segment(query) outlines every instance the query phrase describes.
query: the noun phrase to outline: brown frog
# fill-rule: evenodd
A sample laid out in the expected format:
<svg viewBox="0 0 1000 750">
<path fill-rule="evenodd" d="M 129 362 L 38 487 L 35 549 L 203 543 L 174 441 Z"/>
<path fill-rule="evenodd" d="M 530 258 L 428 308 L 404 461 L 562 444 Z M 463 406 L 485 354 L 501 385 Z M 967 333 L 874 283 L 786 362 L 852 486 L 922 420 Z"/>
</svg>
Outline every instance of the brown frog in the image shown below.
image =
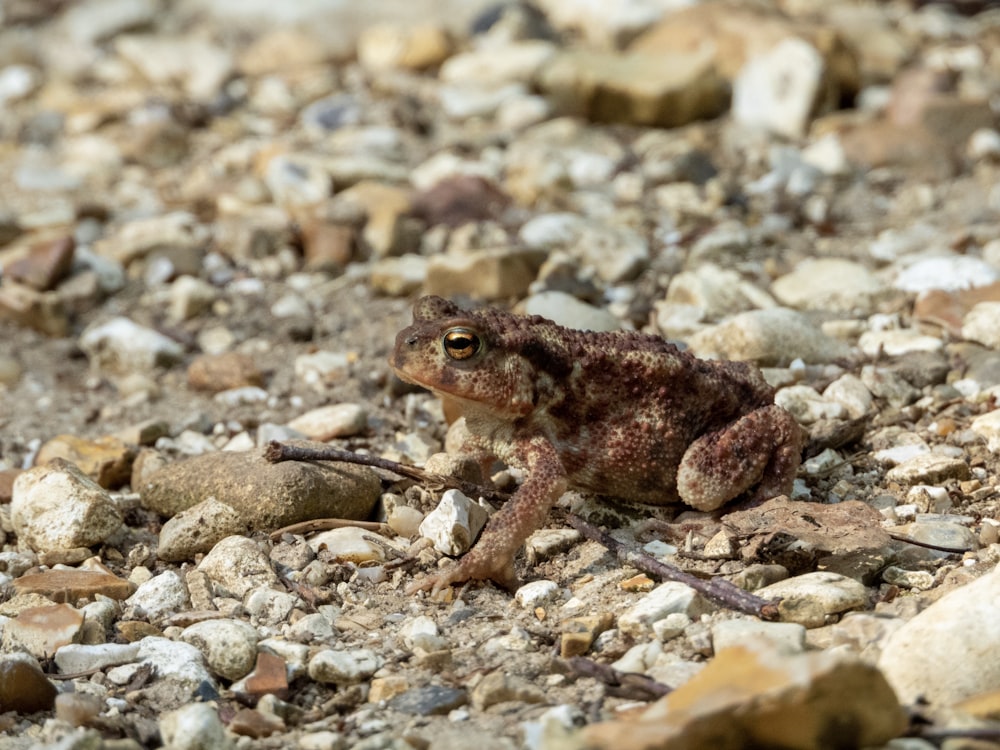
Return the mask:
<svg viewBox="0 0 1000 750">
<path fill-rule="evenodd" d="M 412 325 L 398 333 L 390 363 L 400 378 L 431 390 L 465 417 L 472 444 L 467 447 L 482 460 L 494 457 L 526 471 L 526 479 L 506 505 L 491 518 L 477 544 L 456 564 L 415 584 L 415 589 L 437 589 L 472 579 L 491 579 L 510 589 L 517 584 L 512 558 L 527 537 L 544 523 L 554 502 L 569 488 L 656 506 L 680 502 L 703 511 L 711 511 L 740 496 L 755 501 L 790 492 L 800 461 L 805 434 L 790 414 L 773 402 L 774 392 L 754 365 L 742 362 L 701 360 L 658 337 L 627 331 L 594 333 L 568 329 L 538 316 L 526 317 L 491 308 L 465 310 L 440 297 L 424 297 L 415 302 Z"/>
</svg>

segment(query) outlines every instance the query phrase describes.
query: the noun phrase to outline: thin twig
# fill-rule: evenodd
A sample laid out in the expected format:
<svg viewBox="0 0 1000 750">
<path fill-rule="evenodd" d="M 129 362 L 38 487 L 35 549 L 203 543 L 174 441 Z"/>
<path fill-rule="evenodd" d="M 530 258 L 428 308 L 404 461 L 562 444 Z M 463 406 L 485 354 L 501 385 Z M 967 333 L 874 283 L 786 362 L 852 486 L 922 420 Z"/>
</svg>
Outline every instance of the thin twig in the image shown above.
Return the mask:
<svg viewBox="0 0 1000 750">
<path fill-rule="evenodd" d="M 577 516 L 570 513 L 567 517 L 568 522 L 585 537 L 598 542 L 614 552 L 620 561 L 657 577 L 686 584 L 711 600 L 727 608 L 753 615 L 765 620 L 776 620 L 778 616 L 777 602 L 763 599 L 743 590 L 723 578 L 704 580 L 629 547 L 615 539 L 608 533 L 584 521 Z"/>
<path fill-rule="evenodd" d="M 347 527 L 356 527 L 366 531 L 371 531 L 386 536 L 393 536 L 394 532 L 387 524 L 376 522 L 358 521 L 347 519 L 331 518 L 315 519 L 285 526 L 270 533 L 271 541 L 278 541 L 285 534 L 302 535 L 314 532 Z"/>
<path fill-rule="evenodd" d="M 356 453 L 332 447 L 316 448 L 289 444 L 278 441 L 270 441 L 264 453 L 265 458 L 273 464 L 288 460 L 303 461 L 335 461 L 369 466 L 387 471 L 423 483 L 458 490 L 472 498 L 480 496 L 494 504 L 501 504 L 510 498 L 508 494 L 451 476 L 431 473 L 419 468 L 376 456 Z"/>
<path fill-rule="evenodd" d="M 963 554 L 969 550 L 965 548 L 949 547 L 944 546 L 918 540 L 905 535 L 888 532 L 888 536 L 892 539 L 898 541 L 920 547 L 952 554 Z"/>
<path fill-rule="evenodd" d="M 599 663 L 588 658 L 576 656 L 567 660 L 570 667 L 579 675 L 592 677 L 608 686 L 609 692 L 618 697 L 628 698 L 633 700 L 648 701 L 657 699 L 670 692 L 671 688 L 645 675 L 634 673 L 626 673 L 615 669 L 609 665 Z"/>
</svg>

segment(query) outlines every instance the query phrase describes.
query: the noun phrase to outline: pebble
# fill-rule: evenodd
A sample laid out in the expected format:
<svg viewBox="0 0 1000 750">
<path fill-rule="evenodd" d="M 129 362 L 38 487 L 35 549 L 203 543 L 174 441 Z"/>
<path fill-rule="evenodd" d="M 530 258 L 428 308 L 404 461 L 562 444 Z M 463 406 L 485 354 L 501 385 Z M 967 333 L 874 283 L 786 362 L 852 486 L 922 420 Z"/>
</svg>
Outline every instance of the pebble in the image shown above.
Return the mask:
<svg viewBox="0 0 1000 750">
<path fill-rule="evenodd" d="M 921 453 L 899 463 L 888 472 L 886 476 L 887 480 L 909 485 L 918 484 L 937 484 L 950 479 L 964 480 L 970 476 L 969 467 L 964 459 L 947 456 L 934 453 Z"/>
<path fill-rule="evenodd" d="M 167 570 L 140 584 L 134 593 L 125 601 L 125 615 L 131 619 L 146 619 L 151 622 L 159 621 L 171 614 L 182 611 L 189 603 L 188 591 L 183 578 L 176 571 Z"/>
<path fill-rule="evenodd" d="M 806 629 L 802 624 L 791 622 L 767 622 L 740 618 L 721 621 L 713 624 L 711 630 L 713 646 L 716 653 L 727 648 L 741 646 L 754 639 L 762 639 L 781 654 L 786 655 L 805 652 L 806 642 Z"/>
<path fill-rule="evenodd" d="M 244 621 L 229 619 L 216 619 L 193 624 L 185 628 L 180 635 L 180 640 L 196 647 L 201 651 L 210 670 L 215 674 L 228 680 L 236 680 L 244 677 L 250 673 L 256 664 L 258 638 L 256 629 Z"/>
<path fill-rule="evenodd" d="M 251 530 L 269 530 L 316 518 L 367 518 L 381 491 L 381 482 L 369 467 L 339 464 L 336 471 L 307 463 L 290 461 L 273 464 L 255 453 L 214 452 L 173 463 L 150 476 L 140 490 L 142 507 L 170 517 L 210 497 L 237 510 Z"/>
<path fill-rule="evenodd" d="M 54 459 L 51 464 L 30 469 L 20 474 L 14 482 L 10 512 L 11 521 L 20 541 L 38 552 L 66 550 L 99 544 L 120 528 L 122 521 L 121 513 L 107 491 L 81 472 L 76 466 L 61 459 Z"/>
<path fill-rule="evenodd" d="M 931 257 L 913 262 L 898 272 L 894 281 L 894 287 L 900 290 L 910 292 L 920 292 L 939 289 L 950 291 L 982 286 L 996 282 L 1000 277 L 1000 271 L 980 259 L 966 255 L 943 257 Z"/>
<path fill-rule="evenodd" d="M 12 618 L 5 623 L 2 633 L 4 651 L 22 650 L 39 659 L 50 658 L 60 647 L 79 640 L 84 618 L 80 611 L 66 604 L 54 604 L 45 606 L 31 607 L 21 610 L 16 617 Z"/>
<path fill-rule="evenodd" d="M 250 591 L 260 587 L 266 587 L 278 583 L 278 578 L 272 568 L 268 557 L 256 542 L 243 536 L 230 536 L 218 542 L 199 564 L 197 569 L 208 576 L 223 591 L 242 600 Z"/>
<path fill-rule="evenodd" d="M 335 561 L 353 563 L 357 565 L 370 562 L 381 562 L 385 560 L 384 546 L 391 547 L 389 540 L 375 533 L 356 527 L 348 526 L 321 532 L 310 537 L 307 542 L 312 550 L 317 553 L 324 551 Z"/>
<path fill-rule="evenodd" d="M 160 366 L 168 367 L 180 361 L 183 355 L 183 348 L 178 343 L 154 330 L 140 325 L 125 317 L 116 317 L 106 322 L 92 324 L 85 329 L 78 341 L 80 347 L 96 367 L 114 372 L 146 372 Z"/>
<path fill-rule="evenodd" d="M 472 705 L 480 711 L 485 710 L 492 706 L 507 702 L 515 702 L 531 704 L 545 703 L 547 699 L 544 691 L 540 688 L 519 676 L 508 674 L 501 670 L 497 670 L 488 674 L 473 687 L 470 697 Z"/>
<path fill-rule="evenodd" d="M 1000 572 L 993 570 L 972 582 L 946 594 L 908 621 L 888 637 L 878 661 L 879 666 L 902 701 L 911 704 L 922 698 L 937 706 L 946 707 L 977 694 L 1000 689 L 1000 665 L 989 656 L 1000 646 L 996 629 L 991 625 L 996 621 Z M 948 664 L 948 669 L 941 670 L 941 664 Z"/>
<path fill-rule="evenodd" d="M 31 714 L 41 711 L 48 711 L 52 709 L 58 692 L 56 687 L 45 675 L 34 658 L 25 653 L 8 653 L 0 657 L 0 712 L 14 711 L 23 714 Z"/>
<path fill-rule="evenodd" d="M 303 354 L 296 357 L 294 363 L 294 370 L 296 377 L 300 379 L 306 384 L 321 390 L 327 386 L 344 380 L 348 377 L 350 370 L 351 358 L 346 354 L 321 350 L 310 354 Z"/>
<path fill-rule="evenodd" d="M 308 670 L 310 678 L 318 682 L 345 685 L 353 684 L 370 678 L 381 665 L 382 659 L 373 651 L 369 649 L 340 650 L 324 649 L 315 654 L 309 661 Z"/>
<path fill-rule="evenodd" d="M 228 750 L 234 746 L 219 717 L 217 709 L 208 703 L 190 703 L 160 716 L 158 724 L 159 732 L 165 745 L 172 750 L 202 750 L 206 748 L 217 748 L 221 750 Z"/>
<path fill-rule="evenodd" d="M 779 390 L 775 397 L 775 403 L 787 410 L 803 425 L 808 425 L 823 419 L 843 419 L 847 414 L 846 410 L 842 404 L 836 401 L 826 399 L 809 386 L 803 385 L 792 385 Z"/>
<path fill-rule="evenodd" d="M 61 646 L 55 653 L 54 660 L 61 673 L 73 673 L 99 671 L 107 668 L 137 661 L 139 657 L 139 646 L 133 643 L 125 644 L 108 643 L 92 644 L 81 644 L 72 643 Z"/>
<path fill-rule="evenodd" d="M 465 705 L 469 701 L 469 697 L 465 689 L 436 685 L 411 689 L 389 700 L 388 706 L 391 710 L 410 715 L 425 716 L 445 715 Z"/>
<path fill-rule="evenodd" d="M 7 572 L 15 575 L 14 588 L 20 594 L 37 593 L 56 601 L 73 601 L 92 598 L 99 594 L 108 598 L 118 600 L 125 599 L 133 593 L 133 588 L 128 581 L 108 573 L 103 572 L 75 569 L 54 569 L 26 575 L 18 575 L 18 568 L 7 562 Z"/>
<path fill-rule="evenodd" d="M 691 350 L 698 356 L 752 361 L 765 366 L 783 366 L 799 358 L 807 363 L 823 363 L 846 357 L 850 348 L 844 343 L 827 336 L 800 313 L 784 308 L 774 308 L 765 310 L 753 310 L 738 314 L 717 325 L 695 334 L 688 339 Z"/>
<path fill-rule="evenodd" d="M 363 433 L 368 428 L 368 411 L 363 405 L 352 403 L 330 404 L 312 410 L 289 421 L 286 426 L 303 434 L 309 439 L 323 442 L 338 438 L 355 436 Z"/>
<path fill-rule="evenodd" d="M 825 400 L 838 403 L 843 406 L 849 418 L 856 419 L 868 414 L 873 407 L 874 402 L 872 394 L 859 377 L 850 373 L 845 373 L 826 387 L 822 394 Z"/>
<path fill-rule="evenodd" d="M 109 489 L 117 488 L 127 483 L 130 477 L 135 453 L 134 449 L 118 437 L 106 436 L 91 440 L 71 435 L 59 435 L 43 443 L 34 462 L 39 466 L 49 465 L 56 459 L 63 459 L 73 464 L 102 487 Z"/>
<path fill-rule="evenodd" d="M 246 597 L 245 602 L 246 613 L 250 615 L 251 622 L 260 626 L 271 627 L 277 626 L 287 621 L 293 610 L 302 604 L 301 600 L 291 594 L 265 587 L 253 589 Z"/>
<path fill-rule="evenodd" d="M 214 681 L 205 667 L 203 657 L 198 649 L 188 644 L 156 636 L 147 636 L 138 641 L 140 662 L 153 666 L 157 679 L 192 692 L 204 684 L 210 686 L 214 686 Z M 110 679 L 114 670 L 123 670 L 123 674 L 133 674 L 132 664 L 114 668 L 108 673 Z"/>
<path fill-rule="evenodd" d="M 440 651 L 447 647 L 448 643 L 447 639 L 441 636 L 438 626 L 429 616 L 417 616 L 408 621 L 400 628 L 399 635 L 404 647 L 411 651 L 419 649 L 425 652 L 431 652 Z"/>
<path fill-rule="evenodd" d="M 806 133 L 824 76 L 824 58 L 813 45 L 803 39 L 789 38 L 781 41 L 768 51 L 750 59 L 733 81 L 732 112 L 734 119 L 747 126 L 761 128 L 788 138 L 799 138 Z"/>
<path fill-rule="evenodd" d="M 757 590 L 755 594 L 765 599 L 780 599 L 779 610 L 784 621 L 801 624 L 808 629 L 825 625 L 828 617 L 865 606 L 868 600 L 868 592 L 863 584 L 840 574 L 818 571 L 792 577 Z"/>
<path fill-rule="evenodd" d="M 713 263 L 704 263 L 695 269 L 677 274 L 671 280 L 664 303 L 660 304 L 659 316 L 669 315 L 669 308 L 679 306 L 692 306 L 698 309 L 699 320 L 718 320 L 726 316 L 757 308 L 768 308 L 777 306 L 773 298 L 742 278 L 736 271 L 723 268 Z"/>
<path fill-rule="evenodd" d="M 771 292 L 779 302 L 785 306 L 801 310 L 822 310 L 862 316 L 873 312 L 874 304 L 886 289 L 881 281 L 862 264 L 841 258 L 818 258 L 807 260 L 797 265 L 792 272 L 778 278 L 772 283 Z"/>
<path fill-rule="evenodd" d="M 266 695 L 273 695 L 279 698 L 286 698 L 288 694 L 288 665 L 283 657 L 262 650 L 257 653 L 254 669 L 243 680 L 233 684 L 232 689 L 238 695 L 242 694 L 259 699 Z"/>
<path fill-rule="evenodd" d="M 668 582 L 659 585 L 618 617 L 618 627 L 622 633 L 636 638 L 651 634 L 654 623 L 673 613 L 682 613 L 694 619 L 710 610 L 709 605 L 695 590 L 684 584 L 676 582 Z"/>
<path fill-rule="evenodd" d="M 891 329 L 878 331 L 867 331 L 859 338 L 858 345 L 862 352 L 868 356 L 873 358 L 885 355 L 892 357 L 898 357 L 915 352 L 933 352 L 942 348 L 943 342 L 937 337 L 921 334 L 918 330 L 908 329 Z"/>
<path fill-rule="evenodd" d="M 544 605 L 557 598 L 560 594 L 561 589 L 556 582 L 549 580 L 538 580 L 520 586 L 514 594 L 515 601 L 525 610 L 532 611 L 539 607 Z"/>
<path fill-rule="evenodd" d="M 457 490 L 451 489 L 444 493 L 436 509 L 426 515 L 419 527 L 419 533 L 432 541 L 435 548 L 443 554 L 456 556 L 468 551 L 489 518 L 488 513 L 478 504 Z"/>
<path fill-rule="evenodd" d="M 210 495 L 206 500 L 179 512 L 163 524 L 160 532 L 156 556 L 165 561 L 180 561 L 193 559 L 196 554 L 208 552 L 222 539 L 235 535 L 245 534 L 249 531 L 246 518 L 235 508 L 217 500 Z"/>
<path fill-rule="evenodd" d="M 525 299 L 519 306 L 519 312 L 526 315 L 539 315 L 566 327 L 578 330 L 599 331 L 615 331 L 621 328 L 620 322 L 611 314 L 605 310 L 583 302 L 564 292 L 550 290 L 533 294 Z"/>
</svg>

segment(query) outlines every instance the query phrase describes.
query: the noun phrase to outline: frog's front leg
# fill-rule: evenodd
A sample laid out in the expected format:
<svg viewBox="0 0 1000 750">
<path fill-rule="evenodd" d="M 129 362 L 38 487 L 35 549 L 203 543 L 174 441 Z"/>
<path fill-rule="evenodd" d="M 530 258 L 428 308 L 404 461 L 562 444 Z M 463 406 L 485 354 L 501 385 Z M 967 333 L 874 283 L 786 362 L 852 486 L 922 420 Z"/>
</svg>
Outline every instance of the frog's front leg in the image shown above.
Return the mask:
<svg viewBox="0 0 1000 750">
<path fill-rule="evenodd" d="M 712 511 L 754 487 L 752 500 L 759 501 L 782 494 L 789 494 L 800 463 L 805 433 L 788 411 L 776 405 L 770 405 L 748 413 L 724 428 L 702 436 L 692 443 L 684 454 L 677 473 L 677 488 L 680 498 L 687 504 L 699 510 Z"/>
<path fill-rule="evenodd" d="M 564 468 L 550 443 L 538 438 L 521 451 L 529 476 L 506 504 L 491 517 L 477 543 L 458 563 L 413 583 L 407 588 L 407 593 L 423 590 L 438 591 L 448 586 L 471 580 L 492 580 L 511 591 L 518 586 L 518 580 L 514 572 L 513 560 L 517 551 L 532 533 L 543 525 L 553 504 L 567 490 L 567 480 Z"/>
</svg>

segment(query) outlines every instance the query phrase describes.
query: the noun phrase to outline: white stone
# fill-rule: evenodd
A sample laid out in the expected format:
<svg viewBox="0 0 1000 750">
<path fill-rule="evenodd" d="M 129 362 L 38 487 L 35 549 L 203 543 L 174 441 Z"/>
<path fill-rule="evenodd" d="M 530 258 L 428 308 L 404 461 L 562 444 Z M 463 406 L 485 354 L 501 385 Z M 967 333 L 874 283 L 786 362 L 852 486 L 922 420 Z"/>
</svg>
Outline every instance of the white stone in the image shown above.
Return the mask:
<svg viewBox="0 0 1000 750">
<path fill-rule="evenodd" d="M 850 418 L 855 419 L 862 417 L 870 411 L 873 405 L 873 397 L 871 393 L 859 377 L 851 373 L 846 373 L 830 384 L 823 390 L 823 397 L 828 400 L 836 402 L 842 405 Z"/>
<path fill-rule="evenodd" d="M 355 436 L 364 432 L 367 428 L 368 412 L 363 405 L 352 403 L 338 403 L 315 408 L 289 421 L 287 426 L 303 434 L 310 439 L 324 442 L 334 438 Z"/>
<path fill-rule="evenodd" d="M 840 313 L 850 313 L 864 315 L 870 313 L 877 297 L 884 289 L 882 282 L 862 264 L 841 258 L 820 258 L 806 260 L 798 264 L 793 271 L 775 280 L 770 289 L 779 302 L 789 307 L 802 310 L 828 310 Z"/>
<path fill-rule="evenodd" d="M 300 600 L 295 596 L 289 593 L 265 587 L 260 587 L 251 591 L 245 599 L 245 609 L 254 622 L 262 625 L 271 626 L 280 624 L 286 621 L 291 614 L 294 608 L 300 604 Z"/>
<path fill-rule="evenodd" d="M 80 337 L 78 343 L 91 362 L 100 368 L 116 371 L 146 371 L 158 366 L 168 366 L 179 361 L 183 355 L 183 346 L 154 330 L 139 325 L 124 317 L 116 317 L 105 322 L 89 325 Z"/>
<path fill-rule="evenodd" d="M 319 652 L 309 660 L 308 670 L 309 676 L 317 682 L 343 684 L 353 684 L 369 678 L 380 668 L 383 660 L 373 651 L 369 649 L 357 649 L 349 651 L 326 649 Z"/>
<path fill-rule="evenodd" d="M 423 615 L 408 619 L 400 628 L 399 635 L 404 647 L 411 651 L 418 649 L 428 652 L 440 651 L 447 647 L 448 643 L 446 639 L 441 636 L 437 624 L 430 617 Z"/>
<path fill-rule="evenodd" d="M 914 262 L 902 269 L 895 278 L 894 287 L 900 290 L 910 292 L 920 292 L 935 289 L 953 291 L 987 285 L 1000 278 L 1000 272 L 989 264 L 978 258 L 968 255 L 954 255 L 941 257 L 937 256 L 922 259 Z"/>
<path fill-rule="evenodd" d="M 888 329 L 887 330 L 867 331 L 859 338 L 858 345 L 862 352 L 871 358 L 883 354 L 892 357 L 896 357 L 913 352 L 931 352 L 940 350 L 943 346 L 942 338 L 922 334 L 916 329 Z"/>
<path fill-rule="evenodd" d="M 743 645 L 749 640 L 754 639 L 765 640 L 783 654 L 801 653 L 805 650 L 806 628 L 797 623 L 787 622 L 770 622 L 738 618 L 714 623 L 711 628 L 713 645 L 713 649 L 716 653 L 727 647 Z"/>
<path fill-rule="evenodd" d="M 118 54 L 140 71 L 150 82 L 161 84 L 172 84 L 181 83 L 185 92 L 194 99 L 208 100 L 217 95 L 221 87 L 233 70 L 233 62 L 231 54 L 210 40 L 208 36 L 190 35 L 174 37 L 150 34 L 146 35 L 123 35 L 116 38 L 114 45 Z"/>
<path fill-rule="evenodd" d="M 257 543 L 250 539 L 242 536 L 230 536 L 218 542 L 196 568 L 207 575 L 217 587 L 241 600 L 252 589 L 278 583 L 278 578 L 272 568 L 270 559 Z"/>
<path fill-rule="evenodd" d="M 372 538 L 387 546 L 391 546 L 390 541 L 373 532 L 354 526 L 345 527 L 327 530 L 310 537 L 307 542 L 315 553 L 325 549 L 337 562 L 350 562 L 356 564 L 371 562 L 381 562 L 385 560 L 385 553 L 383 547 L 368 540 Z"/>
<path fill-rule="evenodd" d="M 601 331 L 621 330 L 621 322 L 607 311 L 581 301 L 569 294 L 560 291 L 550 290 L 531 295 L 519 305 L 519 312 L 526 315 L 539 315 L 566 327 L 578 330 Z"/>
<path fill-rule="evenodd" d="M 748 126 L 762 128 L 779 135 L 795 139 L 804 135 L 809 125 L 811 113 L 824 72 L 823 56 L 810 43 L 798 38 L 791 37 L 783 40 L 767 52 L 750 59 L 740 71 L 733 83 L 732 114 L 737 121 Z"/>
<path fill-rule="evenodd" d="M 1000 660 L 995 658 L 1000 649 L 1000 628 L 995 627 L 1000 618 L 1000 570 L 995 569 L 982 577 L 943 596 L 890 635 L 877 664 L 896 692 L 902 703 L 912 704 L 922 697 L 938 706 L 946 707 L 971 696 L 1000 690 Z"/>
<path fill-rule="evenodd" d="M 129 617 L 145 619 L 151 622 L 155 622 L 171 614 L 181 611 L 189 605 L 189 594 L 183 578 L 175 570 L 167 570 L 142 583 L 125 602 L 125 611 Z"/>
<path fill-rule="evenodd" d="M 978 435 L 986 440 L 988 449 L 992 452 L 996 453 L 1000 453 L 1000 409 L 996 409 L 976 417 L 970 424 L 970 429 Z"/>
<path fill-rule="evenodd" d="M 655 621 L 652 626 L 654 636 L 658 641 L 662 643 L 677 637 L 681 635 L 692 622 L 691 618 L 686 614 L 679 612 L 674 612 L 661 619 Z"/>
<path fill-rule="evenodd" d="M 342 381 L 349 375 L 351 358 L 346 354 L 321 350 L 313 353 L 298 355 L 294 363 L 295 376 L 308 385 L 322 389 L 327 385 Z"/>
<path fill-rule="evenodd" d="M 139 660 L 139 647 L 138 643 L 119 644 L 113 643 L 91 644 L 74 644 L 63 645 L 56 651 L 54 659 L 60 671 L 65 674 L 103 670 L 108 667 L 131 663 Z"/>
<path fill-rule="evenodd" d="M 240 620 L 224 619 L 216 619 L 195 623 L 184 629 L 180 636 L 180 640 L 196 647 L 203 655 L 212 672 L 228 680 L 240 679 L 252 671 L 256 662 L 258 633 L 249 623 Z"/>
<path fill-rule="evenodd" d="M 488 514 L 481 506 L 457 490 L 452 489 L 445 492 L 437 508 L 425 517 L 419 528 L 419 532 L 422 536 L 432 540 L 435 548 L 441 553 L 454 556 L 462 554 L 470 549 L 473 542 L 488 520 Z"/>
<path fill-rule="evenodd" d="M 1000 302 L 987 301 L 978 303 L 964 315 L 962 326 L 962 338 L 980 343 L 989 348 L 1000 349 Z"/>
<path fill-rule="evenodd" d="M 694 619 L 710 610 L 710 606 L 693 588 L 678 582 L 666 582 L 656 587 L 620 616 L 618 620 L 618 626 L 622 633 L 634 637 L 649 636 L 655 622 L 673 613 L 682 613 Z"/>
<path fill-rule="evenodd" d="M 301 618 L 288 628 L 287 634 L 289 638 L 302 643 L 333 643 L 337 638 L 338 633 L 328 618 L 321 613 L 312 613 Z"/>
<path fill-rule="evenodd" d="M 159 721 L 159 728 L 164 747 L 170 750 L 228 750 L 234 746 L 218 715 L 217 709 L 212 704 L 199 702 L 187 704 L 178 709 L 163 714 Z"/>
<path fill-rule="evenodd" d="M 100 543 L 120 528 L 122 521 L 120 511 L 107 491 L 80 471 L 74 464 L 60 460 L 48 465 L 34 467 L 19 475 L 13 483 L 10 518 L 19 541 L 37 551 L 51 551 L 93 546 Z"/>
<path fill-rule="evenodd" d="M 530 582 L 519 587 L 515 593 L 515 601 L 523 608 L 530 611 L 549 602 L 557 597 L 560 593 L 560 587 L 556 582 L 544 579 Z"/>
<path fill-rule="evenodd" d="M 842 419 L 847 414 L 844 406 L 838 402 L 826 399 L 809 386 L 805 385 L 793 385 L 780 389 L 775 396 L 775 403 L 787 410 L 802 424 L 811 424 L 821 419 Z"/>
<path fill-rule="evenodd" d="M 217 291 L 215 287 L 207 282 L 191 276 L 183 275 L 174 281 L 170 289 L 170 304 L 169 313 L 171 321 L 178 323 L 191 319 L 210 309 L 217 296 Z"/>
<path fill-rule="evenodd" d="M 753 309 L 776 307 L 775 300 L 753 284 L 748 282 L 736 271 L 724 268 L 707 261 L 693 269 L 676 274 L 670 281 L 665 299 L 666 304 L 677 305 L 689 305 L 699 308 L 702 318 L 716 320 L 728 315 Z"/>
<path fill-rule="evenodd" d="M 770 585 L 756 591 L 756 595 L 765 599 L 780 599 L 779 610 L 784 621 L 798 623 L 808 628 L 825 625 L 827 616 L 862 607 L 867 603 L 867 591 L 864 585 L 853 579 L 832 572 L 819 571 L 793 577 Z"/>
<path fill-rule="evenodd" d="M 149 636 L 139 641 L 139 659 L 153 667 L 157 678 L 170 681 L 192 690 L 204 683 L 215 686 L 215 681 L 207 670 L 201 652 L 196 648 L 188 644 L 171 640 L 163 637 Z M 129 670 L 133 665 L 113 668 L 117 670 Z"/>
<path fill-rule="evenodd" d="M 558 50 L 552 42 L 541 40 L 524 40 L 497 47 L 492 46 L 471 50 L 454 55 L 442 64 L 438 76 L 441 81 L 451 84 L 468 84 L 482 86 L 494 86 L 510 83 L 526 83 L 532 81 L 537 72 L 553 58 Z"/>
<path fill-rule="evenodd" d="M 704 357 L 754 361 L 761 365 L 782 365 L 799 358 L 807 363 L 825 363 L 848 356 L 850 349 L 846 344 L 826 335 L 801 313 L 785 308 L 746 311 L 736 315 L 716 325 L 692 335 L 688 340 L 692 353 Z"/>
<path fill-rule="evenodd" d="M 563 250 L 583 263 L 594 267 L 601 278 L 610 283 L 617 283 L 631 278 L 645 266 L 649 258 L 648 242 L 636 231 L 627 227 L 619 227 L 570 213 L 550 213 L 538 215 L 526 222 L 519 231 L 520 240 L 529 248 L 549 251 Z"/>
</svg>

